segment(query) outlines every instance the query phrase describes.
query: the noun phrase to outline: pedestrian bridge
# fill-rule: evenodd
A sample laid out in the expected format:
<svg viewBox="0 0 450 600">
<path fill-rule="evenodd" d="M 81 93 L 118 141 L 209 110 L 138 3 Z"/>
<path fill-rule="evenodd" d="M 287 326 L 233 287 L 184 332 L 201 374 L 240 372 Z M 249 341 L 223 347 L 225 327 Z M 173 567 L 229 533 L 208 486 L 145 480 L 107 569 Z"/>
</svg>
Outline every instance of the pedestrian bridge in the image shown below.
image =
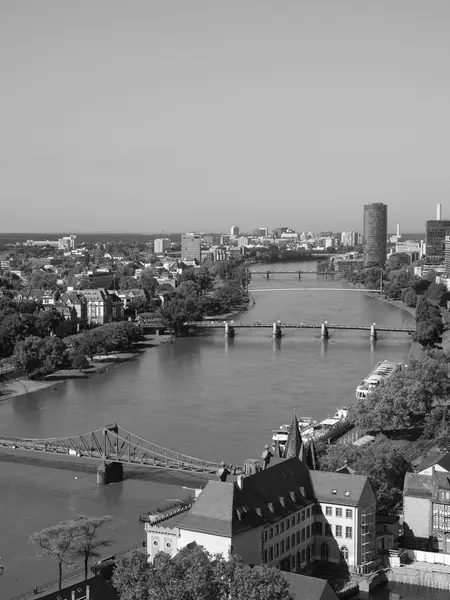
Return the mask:
<svg viewBox="0 0 450 600">
<path fill-rule="evenodd" d="M 18 450 L 44 454 L 58 455 L 80 459 L 88 459 L 101 461 L 98 472 L 97 479 L 98 483 L 109 483 L 115 481 L 120 481 L 123 477 L 123 465 L 127 465 L 179 471 L 206 476 L 223 475 L 224 471 L 231 473 L 240 473 L 242 468 L 192 457 L 163 447 L 134 434 L 126 429 L 114 423 L 103 428 L 82 434 L 67 437 L 32 439 L 34 438 L 0 437 L 0 449 Z"/>
</svg>

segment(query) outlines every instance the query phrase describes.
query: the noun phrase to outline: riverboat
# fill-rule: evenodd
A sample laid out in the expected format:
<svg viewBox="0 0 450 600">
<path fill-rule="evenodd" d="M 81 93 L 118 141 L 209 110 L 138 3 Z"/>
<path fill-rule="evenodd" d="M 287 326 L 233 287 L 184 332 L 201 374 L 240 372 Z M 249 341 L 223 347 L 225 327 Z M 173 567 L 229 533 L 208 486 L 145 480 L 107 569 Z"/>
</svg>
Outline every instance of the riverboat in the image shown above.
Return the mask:
<svg viewBox="0 0 450 600">
<path fill-rule="evenodd" d="M 303 441 L 307 442 L 311 440 L 318 440 L 331 432 L 348 419 L 348 407 L 343 407 L 338 409 L 333 416 L 329 416 L 320 422 L 311 418 L 297 418 L 299 425 L 299 431 Z M 291 426 L 290 424 L 283 424 L 277 430 L 273 430 L 272 441 L 279 446 L 281 450 L 285 448 Z"/>
<path fill-rule="evenodd" d="M 356 399 L 364 399 L 375 389 L 382 383 L 389 379 L 389 378 L 402 367 L 402 363 L 389 361 L 385 360 L 378 363 L 360 384 L 356 387 Z"/>
</svg>

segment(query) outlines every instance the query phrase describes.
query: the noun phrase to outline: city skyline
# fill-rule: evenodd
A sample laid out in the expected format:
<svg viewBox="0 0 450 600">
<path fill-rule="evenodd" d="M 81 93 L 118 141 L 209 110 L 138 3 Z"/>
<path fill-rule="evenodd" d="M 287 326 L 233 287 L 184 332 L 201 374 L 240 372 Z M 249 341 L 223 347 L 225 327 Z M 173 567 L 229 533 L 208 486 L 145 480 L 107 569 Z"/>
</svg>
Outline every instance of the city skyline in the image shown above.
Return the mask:
<svg viewBox="0 0 450 600">
<path fill-rule="evenodd" d="M 266 223 L 270 228 L 286 224 L 299 230 L 322 229 L 324 221 L 334 230 L 362 230 L 362 205 L 379 202 L 389 205 L 389 231 L 401 222 L 403 231 L 422 231 L 440 202 L 445 209 L 450 193 L 448 166 L 450 155 L 450 82 L 447 76 L 450 53 L 450 3 L 438 0 L 428 4 L 415 0 L 375 3 L 322 0 L 312 3 L 287 0 L 281 7 L 268 0 L 214 4 L 205 1 L 154 3 L 135 0 L 130 5 L 113 0 L 91 0 L 90 5 L 43 0 L 37 4 L 3 3 L 0 7 L 2 98 L 0 153 L 1 232 L 104 231 L 214 231 L 238 221 L 242 232 Z"/>
</svg>

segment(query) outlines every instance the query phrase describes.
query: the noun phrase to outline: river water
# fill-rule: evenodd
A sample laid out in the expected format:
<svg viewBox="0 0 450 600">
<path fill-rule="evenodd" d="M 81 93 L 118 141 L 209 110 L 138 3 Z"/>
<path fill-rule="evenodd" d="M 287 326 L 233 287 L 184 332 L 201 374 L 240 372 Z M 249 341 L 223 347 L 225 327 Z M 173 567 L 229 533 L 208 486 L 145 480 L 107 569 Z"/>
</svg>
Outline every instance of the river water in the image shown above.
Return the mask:
<svg viewBox="0 0 450 600">
<path fill-rule="evenodd" d="M 405 360 L 412 342 L 407 334 L 381 333 L 376 343 L 370 343 L 368 331 L 332 331 L 329 341 L 320 340 L 320 330 L 287 331 L 281 340 L 274 340 L 267 329 L 238 330 L 234 339 L 224 339 L 223 331 L 207 332 L 194 338 L 177 339 L 175 343 L 148 350 L 137 359 L 87 380 L 70 381 L 54 388 L 0 403 L 0 435 L 23 437 L 62 437 L 92 430 L 114 422 L 155 443 L 200 458 L 242 464 L 243 459 L 260 457 L 265 443 L 270 443 L 272 429 L 291 420 L 295 409 L 299 416 L 323 418 L 354 401 L 356 385 L 376 362 L 383 359 Z M 28 535 L 61 520 L 80 514 L 95 515 L 110 514 L 115 517 L 114 525 L 104 534 L 114 540 L 109 552 L 138 544 L 145 538 L 138 516 L 170 499 L 185 497 L 189 492 L 183 487 L 196 487 L 194 479 L 152 474 L 144 479 L 135 478 L 104 487 L 97 486 L 94 470 L 75 470 L 59 463 L 43 466 L 34 455 L 24 458 L 0 452 L 0 554 L 4 572 L 0 580 L 0 599 L 5 600 L 56 576 L 56 564 L 48 559 L 40 559 L 28 541 Z M 350 323 L 407 326 L 413 324 L 413 318 L 404 311 L 358 292 L 337 290 L 349 287 L 339 276 L 303 275 L 301 281 L 293 274 L 278 274 L 269 279 L 254 274 L 250 288 L 256 302 L 252 308 L 236 319 L 248 322 L 261 321 Z M 271 265 L 270 270 L 309 270 L 315 268 L 315 262 Z M 257 292 L 261 288 L 281 291 Z M 323 288 L 317 292 L 304 287 Z"/>
</svg>

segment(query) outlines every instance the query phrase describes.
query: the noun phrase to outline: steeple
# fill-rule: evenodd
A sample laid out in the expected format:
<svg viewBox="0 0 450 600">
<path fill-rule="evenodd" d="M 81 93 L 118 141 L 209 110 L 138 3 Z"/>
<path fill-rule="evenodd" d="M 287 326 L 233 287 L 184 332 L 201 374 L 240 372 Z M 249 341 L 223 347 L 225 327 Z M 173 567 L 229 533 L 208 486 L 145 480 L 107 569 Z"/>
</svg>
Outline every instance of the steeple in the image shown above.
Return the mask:
<svg viewBox="0 0 450 600">
<path fill-rule="evenodd" d="M 284 454 L 284 458 L 298 458 L 301 452 L 303 444 L 299 429 L 299 425 L 295 412 L 293 419 L 286 444 Z"/>
</svg>

